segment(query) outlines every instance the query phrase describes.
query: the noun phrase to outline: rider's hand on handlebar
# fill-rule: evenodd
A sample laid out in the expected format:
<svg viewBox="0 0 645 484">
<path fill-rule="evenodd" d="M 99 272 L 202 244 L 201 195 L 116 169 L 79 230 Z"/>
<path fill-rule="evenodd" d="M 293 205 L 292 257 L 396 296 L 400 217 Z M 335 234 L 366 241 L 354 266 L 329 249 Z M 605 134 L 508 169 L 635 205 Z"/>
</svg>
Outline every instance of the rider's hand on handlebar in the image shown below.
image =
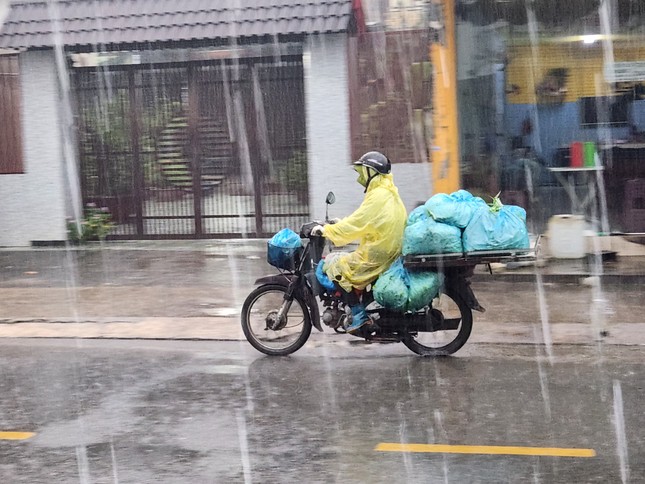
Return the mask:
<svg viewBox="0 0 645 484">
<path fill-rule="evenodd" d="M 311 235 L 316 236 L 322 236 L 323 232 L 323 226 L 321 225 L 317 225 L 311 229 Z"/>
</svg>

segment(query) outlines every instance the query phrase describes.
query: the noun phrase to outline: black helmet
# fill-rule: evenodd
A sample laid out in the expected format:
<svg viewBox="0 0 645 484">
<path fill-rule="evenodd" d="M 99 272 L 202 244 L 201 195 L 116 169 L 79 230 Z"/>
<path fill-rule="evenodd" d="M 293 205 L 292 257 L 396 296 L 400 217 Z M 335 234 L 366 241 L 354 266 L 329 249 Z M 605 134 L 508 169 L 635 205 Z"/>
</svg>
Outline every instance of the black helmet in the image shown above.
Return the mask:
<svg viewBox="0 0 645 484">
<path fill-rule="evenodd" d="M 379 152 L 375 151 L 370 151 L 361 156 L 359 160 L 353 163 L 355 165 L 362 165 L 373 169 L 379 173 L 384 175 L 391 173 L 391 163 L 389 159 L 383 154 Z"/>
</svg>

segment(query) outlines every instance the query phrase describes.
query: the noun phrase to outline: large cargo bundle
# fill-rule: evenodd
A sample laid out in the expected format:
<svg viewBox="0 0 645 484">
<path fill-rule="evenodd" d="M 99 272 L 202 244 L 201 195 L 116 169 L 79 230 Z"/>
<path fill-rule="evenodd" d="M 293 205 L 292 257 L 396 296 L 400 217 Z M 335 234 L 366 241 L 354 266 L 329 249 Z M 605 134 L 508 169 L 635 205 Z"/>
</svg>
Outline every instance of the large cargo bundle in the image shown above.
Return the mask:
<svg viewBox="0 0 645 484">
<path fill-rule="evenodd" d="M 403 265 L 402 259 L 398 258 L 385 273 L 381 275 L 375 284 L 373 292 L 375 300 L 384 307 L 400 311 L 416 311 L 428 305 L 438 293 L 443 283 L 443 274 L 429 271 L 415 272 L 409 272 Z"/>
<path fill-rule="evenodd" d="M 503 205 L 497 196 L 490 205 L 480 198 L 474 196 L 464 189 L 450 194 L 439 193 L 430 198 L 427 202 L 410 213 L 404 235 L 402 255 L 445 254 L 462 252 L 524 249 L 529 247 L 529 238 L 526 226 L 526 212 L 521 206 Z"/>
</svg>

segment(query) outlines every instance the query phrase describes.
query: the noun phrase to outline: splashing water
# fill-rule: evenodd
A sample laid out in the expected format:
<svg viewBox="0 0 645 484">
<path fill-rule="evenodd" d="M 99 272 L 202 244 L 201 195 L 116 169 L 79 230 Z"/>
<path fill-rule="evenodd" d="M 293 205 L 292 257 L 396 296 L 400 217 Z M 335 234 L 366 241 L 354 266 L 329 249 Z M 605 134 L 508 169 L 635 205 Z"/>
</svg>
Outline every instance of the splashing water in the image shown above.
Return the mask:
<svg viewBox="0 0 645 484">
<path fill-rule="evenodd" d="M 447 441 L 447 435 L 443 425 L 443 415 L 439 409 L 434 409 L 434 417 L 435 425 L 439 432 L 437 432 L 444 441 Z M 444 479 L 444 483 L 448 484 L 449 472 L 447 457 L 444 453 L 442 459 L 442 467 Z"/>
<path fill-rule="evenodd" d="M 331 357 L 329 353 L 330 343 L 327 338 L 325 338 L 322 346 L 323 356 L 323 360 L 325 365 L 325 369 L 328 391 L 330 398 L 330 413 L 334 414 L 340 411 L 334 381 L 334 371 L 331 362 Z M 342 426 L 341 425 L 340 419 L 335 419 L 334 424 L 336 431 L 340 431 Z"/>
<path fill-rule="evenodd" d="M 536 270 L 536 281 L 538 296 L 538 301 L 540 314 L 542 334 L 542 339 L 550 364 L 553 364 L 553 347 L 547 302 L 544 289 L 544 285 L 541 273 Z"/>
<path fill-rule="evenodd" d="M 609 311 L 608 303 L 604 295 L 601 284 L 603 271 L 602 258 L 602 249 L 600 243 L 600 237 L 597 235 L 599 230 L 599 224 L 603 226 L 603 231 L 608 230 L 607 225 L 607 212 L 606 203 L 601 205 L 601 214 L 599 218 L 597 205 L 593 202 L 591 212 L 593 235 L 593 252 L 592 275 L 594 283 L 592 285 L 592 302 L 590 306 L 590 310 L 591 328 L 593 332 L 593 336 L 599 346 L 602 344 L 602 338 L 607 334 L 605 316 Z M 604 184 L 600 188 L 604 200 Z M 594 181 L 590 181 L 590 184 Z"/>
<path fill-rule="evenodd" d="M 77 147 L 74 134 L 75 128 L 71 99 L 71 90 L 61 31 L 61 21 L 57 3 L 51 0 L 48 4 L 48 13 L 51 20 L 57 76 L 60 88 L 61 100 L 61 131 L 64 163 L 73 217 L 80 234 L 82 214 L 82 199 L 79 182 Z"/>
<path fill-rule="evenodd" d="M 80 484 L 91 484 L 92 482 L 89 466 L 89 462 L 87 454 L 87 449 L 85 445 L 81 445 L 76 447 L 76 454 Z"/>
<path fill-rule="evenodd" d="M 241 458 L 245 484 L 252 484 L 252 475 L 249 450 L 248 447 L 248 439 L 246 427 L 246 419 L 242 410 L 236 410 L 236 418 L 238 430 L 238 435 L 240 446 Z"/>
<path fill-rule="evenodd" d="M 118 484 L 119 483 L 118 472 L 118 468 L 117 463 L 116 454 L 113 441 L 111 439 L 110 444 L 110 448 L 112 464 L 113 472 L 113 482 L 114 484 Z"/>
<path fill-rule="evenodd" d="M 622 484 L 629 482 L 629 472 L 628 449 L 625 431 L 624 410 L 621 383 L 617 380 L 613 380 L 613 418 L 616 435 L 617 452 L 619 460 Z"/>
<path fill-rule="evenodd" d="M 234 119 L 235 117 L 235 113 L 231 93 L 229 78 L 229 71 L 224 61 L 220 61 L 220 68 L 222 73 L 223 83 L 223 91 L 225 104 L 225 108 L 228 130 L 231 143 L 236 141 L 236 127 Z"/>
<path fill-rule="evenodd" d="M 261 157 L 263 162 L 268 168 L 268 174 L 272 179 L 275 175 L 274 164 L 269 139 L 269 135 L 264 104 L 264 99 L 259 80 L 258 68 L 254 65 L 252 68 L 252 75 L 253 97 L 255 105 L 257 132 Z"/>
<path fill-rule="evenodd" d="M 542 363 L 542 358 L 539 352 L 539 346 L 536 345 L 536 357 L 538 368 L 538 372 L 542 396 L 545 409 L 545 415 L 548 422 L 552 421 L 551 405 L 550 394 L 548 386 L 548 380 L 547 375 Z M 533 329 L 535 341 L 538 341 L 539 336 L 537 327 L 535 325 Z M 552 356 L 549 360 L 552 365 Z"/>
<path fill-rule="evenodd" d="M 526 2 L 526 8 L 528 23 L 528 29 L 531 47 L 532 62 L 530 64 L 530 74 L 533 85 L 536 85 L 539 80 L 537 71 L 539 64 L 539 49 L 538 26 L 535 13 L 530 3 L 531 2 Z M 531 110 L 532 118 L 531 120 L 535 129 L 533 136 L 533 141 L 537 152 L 542 152 L 542 149 L 540 133 L 540 123 L 537 108 L 535 107 Z M 533 105 L 537 106 L 537 96 L 534 89 L 533 92 Z"/>
<path fill-rule="evenodd" d="M 540 481 L 539 462 L 537 459 L 534 464 L 533 471 L 533 480 L 534 484 L 538 484 L 542 481 Z"/>
<path fill-rule="evenodd" d="M 399 420 L 399 426 L 400 442 L 406 444 L 404 443 L 409 443 L 407 432 L 406 420 L 404 416 L 402 411 L 403 403 L 399 402 L 397 405 L 397 409 Z M 411 475 L 413 470 L 411 457 L 409 453 L 403 451 L 402 456 L 406 473 L 408 477 Z"/>
</svg>

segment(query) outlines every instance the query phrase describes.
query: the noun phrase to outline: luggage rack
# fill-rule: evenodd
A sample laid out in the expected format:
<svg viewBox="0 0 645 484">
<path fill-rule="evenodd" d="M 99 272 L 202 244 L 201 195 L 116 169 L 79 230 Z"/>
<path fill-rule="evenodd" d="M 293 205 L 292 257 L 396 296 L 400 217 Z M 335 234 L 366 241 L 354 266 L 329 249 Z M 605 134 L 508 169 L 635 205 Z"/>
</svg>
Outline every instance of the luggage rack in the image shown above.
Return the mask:
<svg viewBox="0 0 645 484">
<path fill-rule="evenodd" d="M 490 251 L 476 251 L 472 252 L 424 255 L 410 255 L 404 257 L 404 266 L 408 268 L 439 269 L 448 267 L 471 266 L 482 264 L 518 262 L 532 262 L 536 260 L 535 250 L 527 249 L 518 249 L 514 250 Z"/>
</svg>

